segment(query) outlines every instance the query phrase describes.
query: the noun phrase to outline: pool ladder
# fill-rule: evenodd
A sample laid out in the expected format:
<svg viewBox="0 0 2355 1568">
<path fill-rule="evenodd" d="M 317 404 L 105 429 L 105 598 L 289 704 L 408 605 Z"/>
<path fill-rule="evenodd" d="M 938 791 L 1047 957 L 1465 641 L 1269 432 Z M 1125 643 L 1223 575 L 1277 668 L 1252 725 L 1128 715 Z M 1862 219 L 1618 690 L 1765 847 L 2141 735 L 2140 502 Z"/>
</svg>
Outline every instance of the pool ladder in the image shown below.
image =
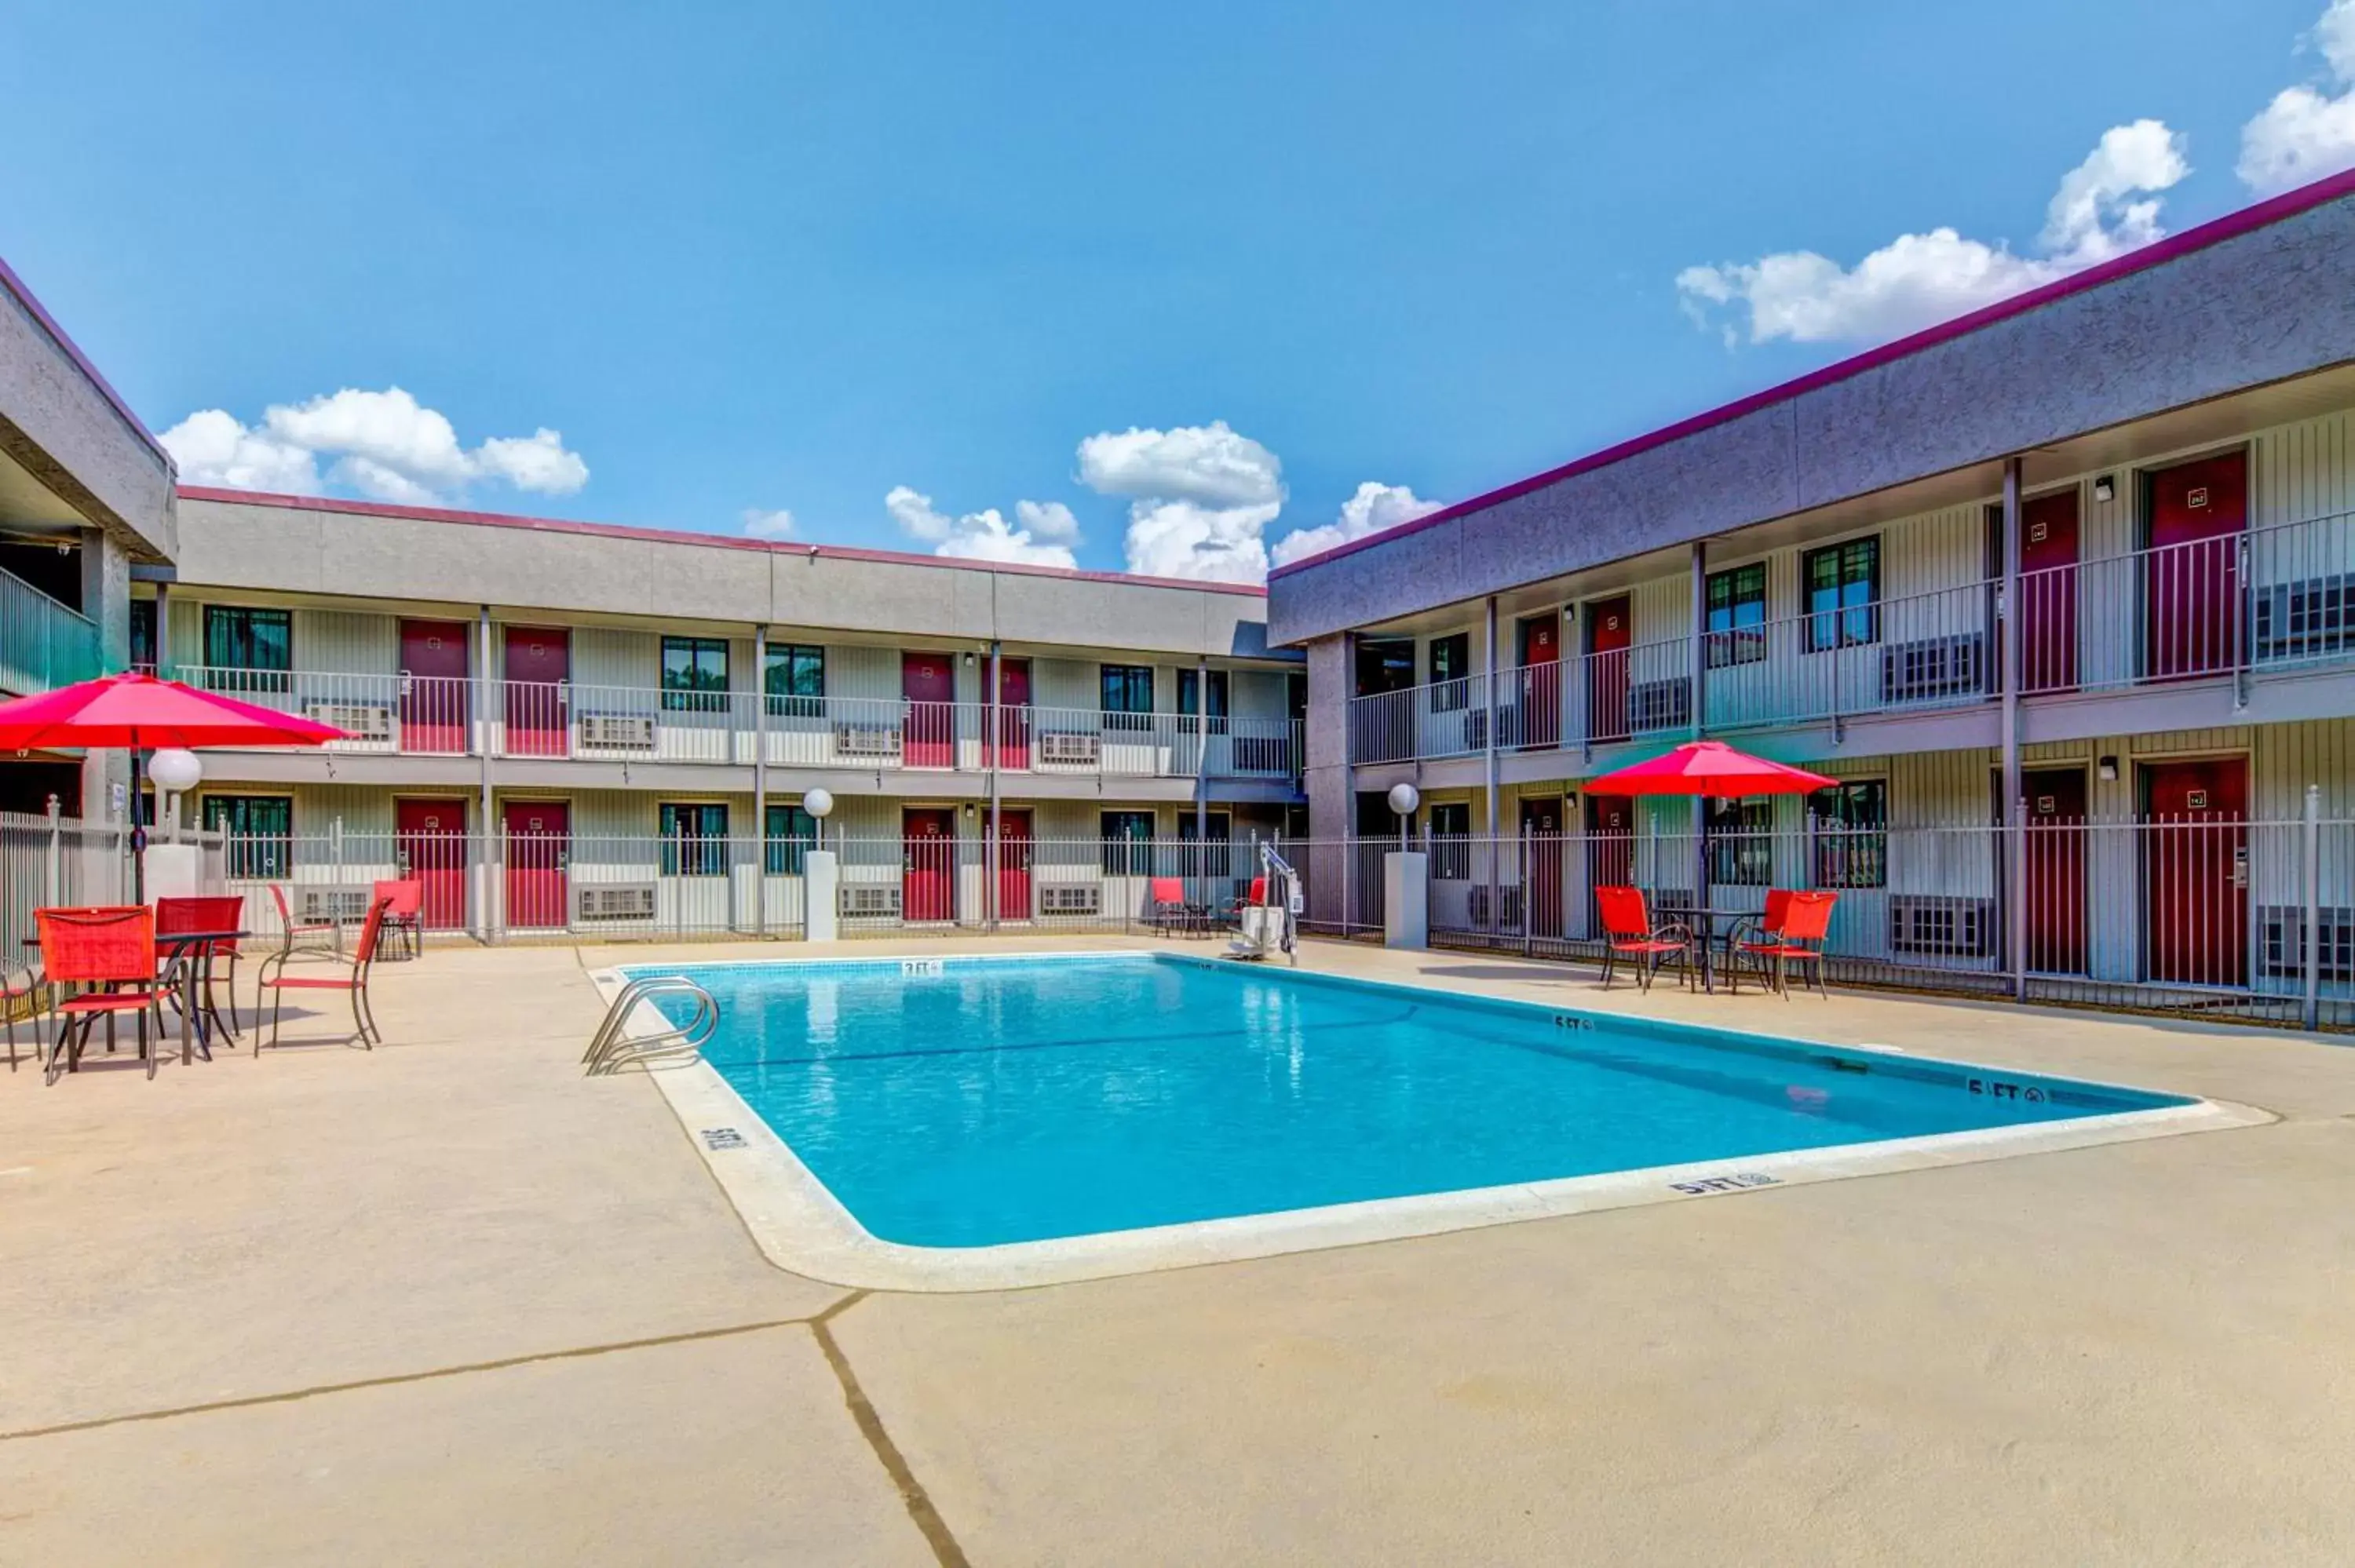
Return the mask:
<svg viewBox="0 0 2355 1568">
<path fill-rule="evenodd" d="M 670 1061 L 694 1059 L 717 1031 L 719 1012 L 712 997 L 702 987 L 680 975 L 634 979 L 616 995 L 581 1060 L 589 1075 L 608 1075 L 629 1066 L 648 1066 Z M 695 1013 L 686 1024 L 669 1026 L 652 1035 L 632 1036 L 623 1033 L 625 1024 L 639 1002 L 667 994 L 688 994 L 695 999 Z"/>
</svg>

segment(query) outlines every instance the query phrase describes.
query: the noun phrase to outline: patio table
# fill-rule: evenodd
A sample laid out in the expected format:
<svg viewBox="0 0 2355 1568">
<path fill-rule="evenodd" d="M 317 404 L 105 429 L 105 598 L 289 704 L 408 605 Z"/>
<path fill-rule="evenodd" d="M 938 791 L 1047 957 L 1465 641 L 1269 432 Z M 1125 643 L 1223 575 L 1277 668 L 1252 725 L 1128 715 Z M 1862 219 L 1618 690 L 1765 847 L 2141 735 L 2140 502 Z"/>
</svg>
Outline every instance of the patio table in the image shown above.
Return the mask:
<svg viewBox="0 0 2355 1568">
<path fill-rule="evenodd" d="M 208 995 L 208 982 L 213 942 L 242 940 L 252 935 L 246 929 L 166 934 L 156 938 L 157 948 L 171 950 L 159 969 L 159 976 L 169 977 L 176 963 L 180 968 L 181 1002 L 181 1060 L 184 1065 L 193 1062 L 195 1050 L 202 1049 L 206 1062 L 211 1061 L 208 1044 L 201 1039 L 204 1025 L 197 1016 L 202 996 Z M 21 938 L 25 947 L 37 948 L 40 944 L 37 935 Z M 191 956 L 185 951 L 191 944 L 206 944 L 200 953 Z"/>
<path fill-rule="evenodd" d="M 1731 922 L 1755 916 L 1756 911 L 1664 905 L 1654 906 L 1653 913 L 1660 921 L 1682 924 L 1690 930 L 1698 955 L 1704 991 L 1713 995 L 1714 954 L 1719 943 L 1717 922 L 1721 920 Z"/>
</svg>

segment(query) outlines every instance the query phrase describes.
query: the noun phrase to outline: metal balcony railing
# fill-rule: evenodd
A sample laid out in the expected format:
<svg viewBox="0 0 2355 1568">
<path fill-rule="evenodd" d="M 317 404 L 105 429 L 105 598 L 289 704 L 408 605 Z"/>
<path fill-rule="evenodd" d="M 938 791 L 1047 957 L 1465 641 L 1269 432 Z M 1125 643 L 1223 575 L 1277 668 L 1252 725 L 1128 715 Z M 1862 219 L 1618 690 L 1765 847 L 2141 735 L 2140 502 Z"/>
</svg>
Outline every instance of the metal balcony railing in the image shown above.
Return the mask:
<svg viewBox="0 0 2355 1568">
<path fill-rule="evenodd" d="M 13 575 L 0 569 L 0 690 L 27 696 L 91 678 L 101 672 L 101 643 L 96 623 Z"/>
</svg>

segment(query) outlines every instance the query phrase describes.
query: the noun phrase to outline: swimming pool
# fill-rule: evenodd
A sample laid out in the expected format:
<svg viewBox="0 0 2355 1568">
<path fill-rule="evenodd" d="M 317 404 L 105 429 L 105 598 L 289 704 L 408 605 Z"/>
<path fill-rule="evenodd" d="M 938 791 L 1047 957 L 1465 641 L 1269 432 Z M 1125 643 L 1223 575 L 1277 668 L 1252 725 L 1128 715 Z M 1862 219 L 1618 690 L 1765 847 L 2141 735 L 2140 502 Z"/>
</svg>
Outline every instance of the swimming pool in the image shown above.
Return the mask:
<svg viewBox="0 0 2355 1568">
<path fill-rule="evenodd" d="M 1655 1187 L 1707 1192 L 1781 1182 L 1771 1159 L 1864 1145 L 1902 1146 L 2202 1105 L 2175 1097 L 1923 1059 L 1161 953 L 726 964 L 622 971 L 687 974 L 716 997 L 723 1023 L 703 1054 L 708 1067 L 866 1235 L 901 1248 L 997 1248 L 1467 1194 L 1530 1192 L 1587 1178 L 1666 1172 Z"/>
</svg>

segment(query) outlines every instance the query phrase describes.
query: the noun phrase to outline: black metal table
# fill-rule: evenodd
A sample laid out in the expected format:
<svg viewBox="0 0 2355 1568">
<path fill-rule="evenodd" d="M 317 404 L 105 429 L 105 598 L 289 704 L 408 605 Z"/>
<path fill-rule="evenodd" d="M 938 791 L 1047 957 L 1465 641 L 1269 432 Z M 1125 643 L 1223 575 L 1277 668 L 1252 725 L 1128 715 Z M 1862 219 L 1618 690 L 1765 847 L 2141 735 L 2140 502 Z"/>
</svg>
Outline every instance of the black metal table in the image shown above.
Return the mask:
<svg viewBox="0 0 2355 1568">
<path fill-rule="evenodd" d="M 205 1025 L 200 1011 L 210 1012 L 211 963 L 215 943 L 240 941 L 252 934 L 245 929 L 163 934 L 156 938 L 159 949 L 169 948 L 171 954 L 161 972 L 169 975 L 172 965 L 178 964 L 183 990 L 181 1003 L 181 1058 L 184 1065 L 193 1060 L 192 1048 L 203 1050 L 205 1060 L 211 1061 L 208 1044 L 204 1040 Z M 212 1015 L 233 1038 L 234 1024 L 218 1020 L 217 1012 Z M 187 948 L 202 943 L 200 950 L 191 955 Z M 231 995 L 231 1013 L 235 1012 L 235 997 Z"/>
<path fill-rule="evenodd" d="M 1689 930 L 1697 953 L 1704 991 L 1713 995 L 1714 954 L 1718 945 L 1717 923 L 1721 920 L 1732 923 L 1755 916 L 1756 911 L 1721 909 L 1706 906 L 1654 906 L 1651 913 L 1659 922 L 1683 924 Z M 1733 956 L 1729 952 L 1728 962 L 1733 961 Z"/>
</svg>

